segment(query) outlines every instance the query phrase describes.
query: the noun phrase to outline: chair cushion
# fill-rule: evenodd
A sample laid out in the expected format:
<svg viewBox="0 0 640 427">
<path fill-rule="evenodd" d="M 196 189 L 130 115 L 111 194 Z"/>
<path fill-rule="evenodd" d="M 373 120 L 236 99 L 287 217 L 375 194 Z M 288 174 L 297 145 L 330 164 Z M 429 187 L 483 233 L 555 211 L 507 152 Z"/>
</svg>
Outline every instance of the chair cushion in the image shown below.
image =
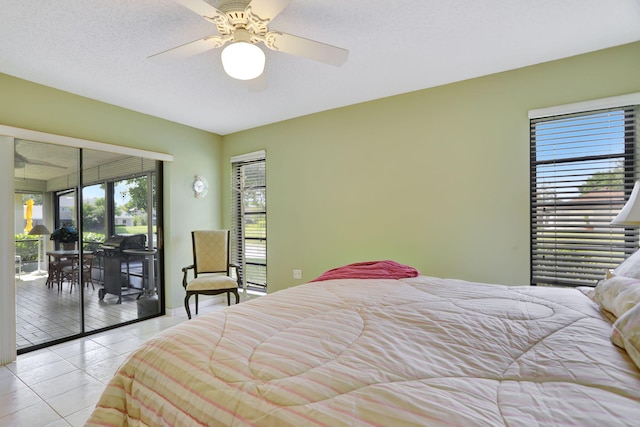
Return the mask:
<svg viewBox="0 0 640 427">
<path fill-rule="evenodd" d="M 222 275 L 203 275 L 191 280 L 188 284 L 186 288 L 187 291 L 221 290 L 224 289 L 234 289 L 238 287 L 238 284 L 236 280 L 228 276 Z"/>
</svg>

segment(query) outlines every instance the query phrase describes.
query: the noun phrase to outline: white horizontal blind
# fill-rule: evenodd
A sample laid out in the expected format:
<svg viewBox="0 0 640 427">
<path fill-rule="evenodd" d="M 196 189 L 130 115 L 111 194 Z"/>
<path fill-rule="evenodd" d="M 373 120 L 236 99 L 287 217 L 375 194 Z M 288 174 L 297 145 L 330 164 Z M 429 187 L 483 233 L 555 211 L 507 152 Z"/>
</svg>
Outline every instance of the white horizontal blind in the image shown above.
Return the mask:
<svg viewBox="0 0 640 427">
<path fill-rule="evenodd" d="M 615 267 L 638 247 L 638 229 L 613 226 L 609 223 L 623 206 L 633 187 L 636 177 L 635 158 L 637 134 L 636 107 L 631 106 L 535 119 L 530 121 L 531 173 L 531 285 L 593 286 L 603 277 L 606 269 Z"/>
<path fill-rule="evenodd" d="M 242 274 L 248 290 L 267 291 L 267 278 L 266 271 L 267 267 L 266 200 L 266 159 L 262 157 L 241 159 L 232 163 L 232 215 L 231 250 L 232 262 L 244 266 Z"/>
<path fill-rule="evenodd" d="M 141 176 L 149 172 L 155 172 L 157 165 L 155 160 L 147 158 L 137 157 L 132 156 L 91 167 L 83 168 L 83 186 L 96 184 L 114 180 Z M 47 191 L 56 191 L 71 188 L 78 185 L 78 177 L 77 173 L 70 173 L 70 174 L 58 176 L 47 181 Z"/>
</svg>

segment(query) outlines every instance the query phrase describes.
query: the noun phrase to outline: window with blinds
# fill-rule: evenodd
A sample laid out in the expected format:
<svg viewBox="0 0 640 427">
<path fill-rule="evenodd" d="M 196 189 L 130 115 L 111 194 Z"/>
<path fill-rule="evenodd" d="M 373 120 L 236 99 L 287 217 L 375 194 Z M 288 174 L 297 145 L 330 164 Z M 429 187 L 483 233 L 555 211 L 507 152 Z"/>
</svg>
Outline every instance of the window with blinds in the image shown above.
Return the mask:
<svg viewBox="0 0 640 427">
<path fill-rule="evenodd" d="M 632 106 L 535 119 L 530 121 L 531 180 L 531 285 L 593 286 L 604 277 L 605 271 L 616 266 L 638 248 L 638 229 L 621 226 L 613 226 L 609 223 L 618 213 L 631 193 L 636 177 L 637 108 Z"/>
<path fill-rule="evenodd" d="M 266 225 L 266 160 L 262 151 L 258 155 L 240 156 L 238 160 L 232 159 L 232 219 L 233 225 L 231 231 L 231 257 L 233 262 L 241 266 L 244 284 L 248 290 L 267 292 L 267 281 L 266 270 L 267 266 L 266 251 L 267 246 Z"/>
</svg>

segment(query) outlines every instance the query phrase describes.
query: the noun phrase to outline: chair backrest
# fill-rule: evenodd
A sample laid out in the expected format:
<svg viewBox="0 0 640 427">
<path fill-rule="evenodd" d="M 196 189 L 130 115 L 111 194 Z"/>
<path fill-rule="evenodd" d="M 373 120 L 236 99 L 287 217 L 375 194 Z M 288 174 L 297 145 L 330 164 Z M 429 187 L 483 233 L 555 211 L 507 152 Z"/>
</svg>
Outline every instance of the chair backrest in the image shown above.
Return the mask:
<svg viewBox="0 0 640 427">
<path fill-rule="evenodd" d="M 88 254 L 83 254 L 83 268 L 87 271 L 91 272 L 92 270 L 94 257 L 96 256 L 92 253 Z"/>
<path fill-rule="evenodd" d="M 193 254 L 195 268 L 194 271 L 196 278 L 198 273 L 224 273 L 229 274 L 229 230 L 197 230 L 192 232 Z"/>
</svg>

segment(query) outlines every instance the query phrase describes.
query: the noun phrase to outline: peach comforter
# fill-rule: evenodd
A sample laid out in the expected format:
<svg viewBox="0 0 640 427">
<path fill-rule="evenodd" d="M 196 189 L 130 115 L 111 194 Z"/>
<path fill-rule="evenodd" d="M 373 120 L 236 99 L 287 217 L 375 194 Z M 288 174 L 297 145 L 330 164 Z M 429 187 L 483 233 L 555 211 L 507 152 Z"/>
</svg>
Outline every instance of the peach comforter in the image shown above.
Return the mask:
<svg viewBox="0 0 640 427">
<path fill-rule="evenodd" d="M 610 342 L 611 324 L 588 297 L 573 289 L 507 287 L 420 276 L 397 280 L 340 279 L 302 285 L 190 320 L 153 338 L 132 354 L 108 384 L 87 426 L 195 426 L 199 425 L 244 426 L 501 426 L 557 425 L 570 426 L 631 426 L 640 423 L 640 372 L 624 352 Z"/>
</svg>

